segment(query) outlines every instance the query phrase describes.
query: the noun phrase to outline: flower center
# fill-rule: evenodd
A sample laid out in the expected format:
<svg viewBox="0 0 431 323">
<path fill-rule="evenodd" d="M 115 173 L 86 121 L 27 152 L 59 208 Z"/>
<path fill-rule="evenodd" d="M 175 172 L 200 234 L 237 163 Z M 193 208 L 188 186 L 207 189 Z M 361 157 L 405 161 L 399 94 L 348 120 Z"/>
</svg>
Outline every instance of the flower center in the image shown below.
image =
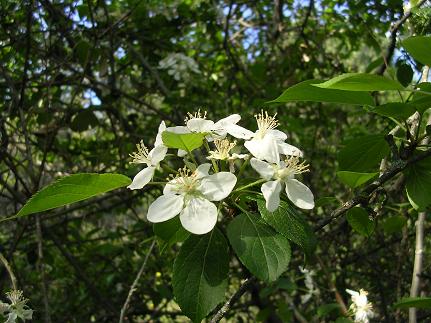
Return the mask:
<svg viewBox="0 0 431 323">
<path fill-rule="evenodd" d="M 188 111 L 187 116 L 184 120 L 184 121 L 186 125 L 188 121 L 192 119 L 206 119 L 207 111 L 203 111 L 202 114 L 199 108 L 198 111 L 193 114 L 189 112 Z"/>
<path fill-rule="evenodd" d="M 132 162 L 130 163 L 141 164 L 139 163 L 144 163 L 148 164 L 151 163 L 149 159 L 149 151 L 148 149 L 143 142 L 143 140 L 141 140 L 139 144 L 136 144 L 137 150 L 138 151 L 128 155 L 133 158 Z"/>
<path fill-rule="evenodd" d="M 178 170 L 178 175 L 172 179 L 173 175 L 171 175 L 172 185 L 174 185 L 174 190 L 180 194 L 191 195 L 195 195 L 198 193 L 197 188 L 199 184 L 199 179 L 196 172 L 193 172 L 186 167 Z"/>
<path fill-rule="evenodd" d="M 258 130 L 255 136 L 257 138 L 262 139 L 266 134 L 268 130 L 271 130 L 277 128 L 279 124 L 278 120 L 275 118 L 277 114 L 273 116 L 269 116 L 267 111 L 265 111 L 265 113 L 262 109 L 260 114 L 255 115 L 258 127 Z"/>
<path fill-rule="evenodd" d="M 307 172 L 309 171 L 309 165 L 304 162 L 306 161 L 300 162 L 299 161 L 299 157 L 295 156 L 290 156 L 292 157 L 288 158 L 284 161 L 286 166 L 284 167 L 286 168 L 278 169 L 275 173 L 275 177 L 279 179 L 293 178 L 294 176 L 295 175 Z"/>
<path fill-rule="evenodd" d="M 236 145 L 236 141 L 232 142 L 231 142 L 227 139 L 222 139 L 224 140 L 218 139 L 214 139 L 214 143 L 216 147 L 216 151 L 210 151 L 210 159 L 214 159 L 225 160 L 229 158 L 229 153 Z"/>
</svg>

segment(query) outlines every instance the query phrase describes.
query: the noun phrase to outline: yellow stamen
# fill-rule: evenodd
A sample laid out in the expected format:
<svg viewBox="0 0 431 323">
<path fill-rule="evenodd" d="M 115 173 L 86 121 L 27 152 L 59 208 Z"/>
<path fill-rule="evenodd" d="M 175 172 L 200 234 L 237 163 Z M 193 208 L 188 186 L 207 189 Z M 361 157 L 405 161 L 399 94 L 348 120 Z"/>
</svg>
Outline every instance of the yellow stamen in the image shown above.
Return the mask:
<svg viewBox="0 0 431 323">
<path fill-rule="evenodd" d="M 144 163 L 149 163 L 150 161 L 148 155 L 149 155 L 149 151 L 147 147 L 145 145 L 142 139 L 140 142 L 141 143 L 136 144 L 137 152 L 133 152 L 133 153 L 128 155 L 132 158 L 134 159 L 130 162 L 133 163 L 137 164 Z"/>
<path fill-rule="evenodd" d="M 206 119 L 207 111 L 203 111 L 202 114 L 199 108 L 198 111 L 193 114 L 189 112 L 188 111 L 187 116 L 184 120 L 186 124 L 189 120 L 198 118 L 199 119 Z"/>
<path fill-rule="evenodd" d="M 276 118 L 277 113 L 273 116 L 269 116 L 267 111 L 265 111 L 261 110 L 261 113 L 255 115 L 258 127 L 258 132 L 257 136 L 260 138 L 264 137 L 268 130 L 272 130 L 278 127 L 279 123 L 277 119 Z"/>
</svg>

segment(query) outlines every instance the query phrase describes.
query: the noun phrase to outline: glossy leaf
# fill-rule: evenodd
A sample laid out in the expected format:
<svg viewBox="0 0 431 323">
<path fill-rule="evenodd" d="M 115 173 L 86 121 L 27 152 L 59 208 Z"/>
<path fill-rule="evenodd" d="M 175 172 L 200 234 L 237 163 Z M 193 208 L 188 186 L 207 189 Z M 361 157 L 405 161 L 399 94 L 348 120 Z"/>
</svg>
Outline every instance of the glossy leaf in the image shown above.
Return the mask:
<svg viewBox="0 0 431 323">
<path fill-rule="evenodd" d="M 169 247 L 178 242 L 182 242 L 187 239 L 190 235 L 190 233 L 182 227 L 179 217 L 175 217 L 167 221 L 153 224 L 153 230 L 156 236 L 160 238 L 161 252 L 165 251 L 165 248 Z"/>
<path fill-rule="evenodd" d="M 357 232 L 362 235 L 366 236 L 370 236 L 371 234 L 374 230 L 374 225 L 373 221 L 369 218 L 368 214 L 363 208 L 359 207 L 354 207 L 347 212 L 346 217 L 347 220 L 350 226 Z"/>
<path fill-rule="evenodd" d="M 163 131 L 162 136 L 163 144 L 169 148 L 173 148 L 180 149 L 190 152 L 202 146 L 203 144 L 203 140 L 206 134 L 198 133 L 193 133 L 179 134 L 168 131 Z"/>
<path fill-rule="evenodd" d="M 398 66 L 396 74 L 397 78 L 397 79 L 404 87 L 408 86 L 411 82 L 414 74 L 412 69 L 410 65 L 408 64 L 403 63 Z"/>
<path fill-rule="evenodd" d="M 406 309 L 410 308 L 431 309 L 431 297 L 408 297 L 402 299 L 396 303 L 394 305 L 395 308 Z"/>
<path fill-rule="evenodd" d="M 413 114 L 416 110 L 413 104 L 404 103 L 398 102 L 394 102 L 378 106 L 369 110 L 370 111 L 377 114 L 382 116 L 394 118 L 398 120 L 405 120 Z"/>
<path fill-rule="evenodd" d="M 414 59 L 425 65 L 431 65 L 431 57 L 430 53 L 431 45 L 431 36 L 413 36 L 403 40 L 401 44 Z"/>
<path fill-rule="evenodd" d="M 431 205 L 431 158 L 427 158 L 420 161 L 409 166 L 406 171 L 406 190 L 408 198 L 413 207 L 418 210 L 422 210 Z"/>
<path fill-rule="evenodd" d="M 344 184 L 345 184 L 352 188 L 355 188 L 364 184 L 369 181 L 375 177 L 379 174 L 378 172 L 368 173 L 363 173 L 347 171 L 338 171 L 336 174 Z"/>
<path fill-rule="evenodd" d="M 175 260 L 174 264 L 172 281 L 175 298 L 181 308 L 182 312 L 195 322 L 199 322 L 211 312 L 219 303 L 223 301 L 227 285 L 227 281 L 229 265 L 229 250 L 227 242 L 222 233 L 216 228 L 208 234 L 202 235 L 191 235 L 183 244 Z"/>
<path fill-rule="evenodd" d="M 403 86 L 396 81 L 387 78 L 382 76 L 372 74 L 360 73 L 348 73 L 340 75 L 320 84 L 313 84 L 313 86 L 318 87 L 324 89 L 333 89 L 351 91 L 373 91 L 396 90 L 402 90 Z"/>
<path fill-rule="evenodd" d="M 227 228 L 227 234 L 230 242 L 236 254 L 248 270 L 254 275 L 262 280 L 271 282 L 276 280 L 281 274 L 287 270 L 291 255 L 290 246 L 288 240 L 283 236 L 275 231 L 257 216 L 250 213 L 242 213 L 234 218 L 229 224 Z"/>
<path fill-rule="evenodd" d="M 129 185 L 131 181 L 128 177 L 118 174 L 104 174 L 82 173 L 68 176 L 59 179 L 53 183 L 45 187 L 30 198 L 24 206 L 18 213 L 17 217 L 48 210 L 69 204 L 87 199 L 106 192 Z"/>
</svg>

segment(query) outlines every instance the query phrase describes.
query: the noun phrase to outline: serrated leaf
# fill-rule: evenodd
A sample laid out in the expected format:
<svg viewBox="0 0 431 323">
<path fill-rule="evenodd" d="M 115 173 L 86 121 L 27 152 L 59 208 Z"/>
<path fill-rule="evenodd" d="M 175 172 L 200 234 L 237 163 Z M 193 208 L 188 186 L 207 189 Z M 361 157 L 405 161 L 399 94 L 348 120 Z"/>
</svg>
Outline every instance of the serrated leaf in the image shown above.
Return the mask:
<svg viewBox="0 0 431 323">
<path fill-rule="evenodd" d="M 413 207 L 418 210 L 422 210 L 431 205 L 431 158 L 427 158 L 420 161 L 409 166 L 406 170 L 406 190 L 408 198 Z"/>
<path fill-rule="evenodd" d="M 369 93 L 353 92 L 329 89 L 320 89 L 313 86 L 313 84 L 318 84 L 323 81 L 318 80 L 307 80 L 291 87 L 286 90 L 277 98 L 266 103 L 281 103 L 295 101 L 309 101 L 316 102 L 339 103 L 343 103 L 357 105 L 374 105 L 373 99 Z"/>
<path fill-rule="evenodd" d="M 402 299 L 396 303 L 394 305 L 395 308 L 406 309 L 410 308 L 431 309 L 431 297 L 408 297 Z"/>
<path fill-rule="evenodd" d="M 414 36 L 406 39 L 401 42 L 402 45 L 413 58 L 421 63 L 425 65 L 431 65 L 431 57 L 430 53 L 431 45 L 431 36 Z"/>
<path fill-rule="evenodd" d="M 203 140 L 206 134 L 200 133 L 193 133 L 179 134 L 168 131 L 163 131 L 162 136 L 163 144 L 169 148 L 173 148 L 180 149 L 190 152 L 202 146 L 203 144 Z"/>
<path fill-rule="evenodd" d="M 335 77 L 325 82 L 318 84 L 313 84 L 313 86 L 324 89 L 333 89 L 351 91 L 373 91 L 396 90 L 403 90 L 404 88 L 401 84 L 396 81 L 387 78 L 382 76 L 372 74 L 362 73 L 347 73 Z"/>
<path fill-rule="evenodd" d="M 336 174 L 344 184 L 345 184 L 352 188 L 355 188 L 363 184 L 364 184 L 375 177 L 379 174 L 378 172 L 368 173 L 363 173 L 347 171 L 338 171 Z"/>
<path fill-rule="evenodd" d="M 347 211 L 346 217 L 347 221 L 352 228 L 357 232 L 360 234 L 369 237 L 374 230 L 374 223 L 371 219 L 370 221 L 368 214 L 365 209 L 364 209 L 360 207 L 355 207 Z"/>
<path fill-rule="evenodd" d="M 182 227 L 179 217 L 175 217 L 167 221 L 153 224 L 153 229 L 154 233 L 160 240 L 161 249 L 161 253 L 167 248 L 171 246 L 176 243 L 185 241 L 190 235 L 190 233 Z"/>
<path fill-rule="evenodd" d="M 408 103 L 394 102 L 378 106 L 369 110 L 369 111 L 377 114 L 383 116 L 397 119 L 398 120 L 405 120 L 413 114 L 416 110 L 413 104 Z"/>
<path fill-rule="evenodd" d="M 400 215 L 396 215 L 387 218 L 383 221 L 382 225 L 383 229 L 386 234 L 392 234 L 398 232 L 400 232 L 407 222 L 406 218 Z"/>
<path fill-rule="evenodd" d="M 317 243 L 316 238 L 312 229 L 297 210 L 292 207 L 285 201 L 280 201 L 280 205 L 278 209 L 272 213 L 267 210 L 265 205 L 265 201 L 261 199 L 257 200 L 258 209 L 264 220 L 274 229 L 285 237 L 301 247 L 309 257 L 314 252 Z"/>
<path fill-rule="evenodd" d="M 230 242 L 236 254 L 248 270 L 259 279 L 270 282 L 274 281 L 283 273 L 287 270 L 291 255 L 289 242 L 285 237 L 275 231 L 254 214 L 248 213 L 242 213 L 234 218 L 229 224 L 227 228 L 227 234 Z"/>
<path fill-rule="evenodd" d="M 175 298 L 183 313 L 189 317 L 193 322 L 199 322 L 211 312 L 218 304 L 224 300 L 224 296 L 227 286 L 227 281 L 229 265 L 229 248 L 226 240 L 221 232 L 216 228 L 208 234 L 202 235 L 191 235 L 183 244 L 174 262 L 173 275 L 172 281 Z"/>
<path fill-rule="evenodd" d="M 80 201 L 84 200 L 109 191 L 129 185 L 132 181 L 127 177 L 120 174 L 104 174 L 83 173 L 72 175 L 58 179 L 57 181 L 45 187 L 31 197 L 16 216 L 21 216 L 44 211 Z"/>
<path fill-rule="evenodd" d="M 376 170 L 380 162 L 385 156 L 389 154 L 390 149 L 383 135 L 369 135 L 355 138 L 347 142 L 345 147 L 340 151 L 338 156 L 339 168 L 341 170 L 356 172 L 372 172 Z"/>
</svg>

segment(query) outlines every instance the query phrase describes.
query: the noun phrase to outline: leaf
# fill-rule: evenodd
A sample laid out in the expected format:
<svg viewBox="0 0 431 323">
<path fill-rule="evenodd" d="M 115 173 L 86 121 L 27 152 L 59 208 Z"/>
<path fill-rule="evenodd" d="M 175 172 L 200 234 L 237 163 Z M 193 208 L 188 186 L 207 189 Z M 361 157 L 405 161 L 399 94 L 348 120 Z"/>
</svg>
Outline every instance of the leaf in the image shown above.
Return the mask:
<svg viewBox="0 0 431 323">
<path fill-rule="evenodd" d="M 347 171 L 338 171 L 336 174 L 344 184 L 345 184 L 352 188 L 355 188 L 367 182 L 375 177 L 379 174 L 378 172 L 368 173 L 363 173 Z"/>
<path fill-rule="evenodd" d="M 406 309 L 414 307 L 414 308 L 427 309 L 431 309 L 431 297 L 408 297 L 402 299 L 396 303 L 394 305 L 395 308 Z"/>
<path fill-rule="evenodd" d="M 418 84 L 416 88 L 421 91 L 424 91 L 422 92 L 415 92 L 413 95 L 412 100 L 408 103 L 411 105 L 418 111 L 421 113 L 425 112 L 425 111 L 431 107 L 431 83 L 429 82 L 423 82 Z"/>
<path fill-rule="evenodd" d="M 248 213 L 242 213 L 231 221 L 227 228 L 227 235 L 232 246 L 235 252 L 241 261 L 250 272 L 257 277 L 262 280 L 270 282 L 274 281 L 283 273 L 287 270 L 291 255 L 290 246 L 288 240 L 283 236 L 275 231 L 254 214 Z"/>
<path fill-rule="evenodd" d="M 328 303 L 330 304 L 325 304 L 318 307 L 317 312 L 317 317 L 325 317 L 329 315 L 331 313 L 335 311 L 337 311 L 339 315 L 340 313 L 341 308 L 340 305 L 337 303 Z"/>
<path fill-rule="evenodd" d="M 274 229 L 285 237 L 301 247 L 309 257 L 314 251 L 316 247 L 317 241 L 313 231 L 311 228 L 298 211 L 292 207 L 285 201 L 280 201 L 280 205 L 278 209 L 272 213 L 267 210 L 265 205 L 265 201 L 260 198 L 257 202 L 259 211 L 265 221 Z"/>
<path fill-rule="evenodd" d="M 406 218 L 400 215 L 396 215 L 387 218 L 383 221 L 382 225 L 383 229 L 386 234 L 392 234 L 398 232 L 400 232 L 407 222 Z"/>
<path fill-rule="evenodd" d="M 376 170 L 377 166 L 384 157 L 389 154 L 390 149 L 383 135 L 368 135 L 355 138 L 347 142 L 346 146 L 340 151 L 338 156 L 339 168 L 341 170 L 356 172 L 372 172 Z"/>
<path fill-rule="evenodd" d="M 423 210 L 428 207 L 431 203 L 431 158 L 427 158 L 415 163 L 410 165 L 406 170 L 406 190 L 408 198 L 412 206 L 417 210 Z"/>
<path fill-rule="evenodd" d="M 385 63 L 384 62 L 383 57 L 379 57 L 370 63 L 367 67 L 365 71 L 367 73 L 369 73 L 376 69 L 378 67 Z"/>
<path fill-rule="evenodd" d="M 394 118 L 398 120 L 405 120 L 413 114 L 416 110 L 412 104 L 397 102 L 392 102 L 394 103 L 389 103 L 375 107 L 369 110 L 370 111 L 377 114 L 382 116 Z"/>
<path fill-rule="evenodd" d="M 421 63 L 425 65 L 431 65 L 431 57 L 430 53 L 431 43 L 431 36 L 414 36 L 406 39 L 401 42 L 402 45 L 413 58 Z"/>
<path fill-rule="evenodd" d="M 153 229 L 154 233 L 161 241 L 160 245 L 161 245 L 160 249 L 161 253 L 167 248 L 178 242 L 182 242 L 186 240 L 190 235 L 190 233 L 182 227 L 179 217 L 175 217 L 167 221 L 153 224 Z"/>
<path fill-rule="evenodd" d="M 316 102 L 339 103 L 343 103 L 357 105 L 374 105 L 373 99 L 369 93 L 354 92 L 326 89 L 320 89 L 312 85 L 323 82 L 320 80 L 308 80 L 297 84 L 287 89 L 276 99 L 266 103 L 281 103 L 295 101 L 311 101 Z"/>
<path fill-rule="evenodd" d="M 172 282 L 175 297 L 183 313 L 189 317 L 193 322 L 199 322 L 211 312 L 224 298 L 225 292 L 227 288 L 227 283 L 229 264 L 229 248 L 226 240 L 221 232 L 216 228 L 208 234 L 202 235 L 191 235 L 183 244 L 174 262 Z"/>
<path fill-rule="evenodd" d="M 200 133 L 193 133 L 179 134 L 168 131 L 164 131 L 162 134 L 162 139 L 164 144 L 169 148 L 175 148 L 184 150 L 190 152 L 202 146 L 203 144 L 203 140 L 206 134 Z"/>
<path fill-rule="evenodd" d="M 338 204 L 338 202 L 337 198 L 333 197 L 320 197 L 315 203 L 315 207 L 322 207 L 328 205 L 334 204 Z"/>
<path fill-rule="evenodd" d="M 335 77 L 325 82 L 318 84 L 313 84 L 313 86 L 325 89 L 334 89 L 350 91 L 373 91 L 396 90 L 402 90 L 404 89 L 402 85 L 396 81 L 387 78 L 382 76 L 372 74 L 362 73 L 347 73 Z"/>
<path fill-rule="evenodd" d="M 414 74 L 412 69 L 410 65 L 408 64 L 403 63 L 399 65 L 399 66 L 396 73 L 397 79 L 404 87 L 408 86 L 411 82 Z"/>
<path fill-rule="evenodd" d="M 85 109 L 77 114 L 72 120 L 70 124 L 70 128 L 74 131 L 79 132 L 81 132 L 98 125 L 100 123 L 99 122 L 93 111 L 89 109 Z"/>
<path fill-rule="evenodd" d="M 362 235 L 369 237 L 371 234 L 374 230 L 374 224 L 372 220 L 370 220 L 368 214 L 363 208 L 359 207 L 354 207 L 347 212 L 346 217 L 347 220 L 350 225 L 354 230 Z"/>
<path fill-rule="evenodd" d="M 80 173 L 61 178 L 55 182 L 45 187 L 30 198 L 24 206 L 18 213 L 17 216 L 22 216 L 48 210 L 76 202 L 81 201 L 106 192 L 129 185 L 132 181 L 127 177 L 120 174 L 106 174 Z"/>
</svg>

